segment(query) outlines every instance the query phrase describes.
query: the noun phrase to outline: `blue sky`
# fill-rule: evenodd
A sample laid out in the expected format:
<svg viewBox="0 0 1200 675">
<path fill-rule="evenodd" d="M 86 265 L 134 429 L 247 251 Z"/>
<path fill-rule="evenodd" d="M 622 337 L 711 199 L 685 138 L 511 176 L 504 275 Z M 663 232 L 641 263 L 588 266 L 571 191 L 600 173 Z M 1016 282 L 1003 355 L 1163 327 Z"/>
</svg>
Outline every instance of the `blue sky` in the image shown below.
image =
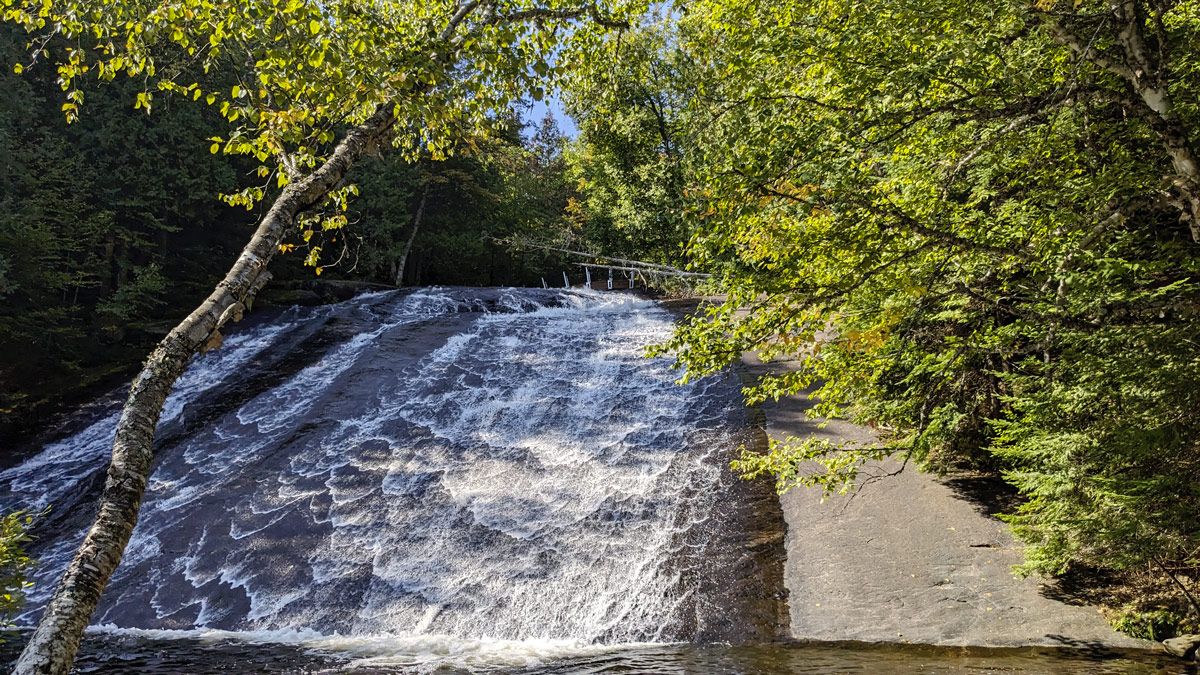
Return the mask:
<svg viewBox="0 0 1200 675">
<path fill-rule="evenodd" d="M 562 101 L 555 95 L 548 93 L 547 97 L 540 101 L 533 102 L 532 108 L 528 113 L 524 113 L 526 122 L 532 125 L 538 125 L 548 110 L 553 114 L 562 132 L 568 137 L 574 139 L 578 134 L 578 129 L 573 119 L 567 115 L 563 108 Z"/>
</svg>

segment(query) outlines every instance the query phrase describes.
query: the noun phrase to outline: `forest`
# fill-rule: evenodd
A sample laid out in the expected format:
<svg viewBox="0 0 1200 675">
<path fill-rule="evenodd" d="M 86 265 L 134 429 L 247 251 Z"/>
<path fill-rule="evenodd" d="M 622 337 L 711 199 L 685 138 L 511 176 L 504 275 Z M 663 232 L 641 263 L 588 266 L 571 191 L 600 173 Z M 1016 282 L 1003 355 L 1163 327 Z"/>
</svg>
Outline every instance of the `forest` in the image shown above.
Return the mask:
<svg viewBox="0 0 1200 675">
<path fill-rule="evenodd" d="M 705 0 L 648 6 L 633 2 L 437 2 L 417 8 L 401 2 L 372 18 L 361 3 L 254 0 L 233 8 L 206 0 L 116 3 L 103 12 L 80 0 L 4 1 L 0 38 L 0 307 L 0 430 L 15 443 L 51 412 L 142 371 L 149 402 L 162 406 L 156 374 L 177 372 L 254 299 L 285 305 L 341 282 L 401 286 L 557 286 L 576 261 L 560 249 L 591 252 L 600 263 L 622 257 L 713 276 L 682 291 L 713 298 L 652 352 L 676 358 L 683 381 L 730 369 L 747 351 L 802 367 L 746 386 L 750 404 L 808 391 L 820 416 L 847 418 L 879 430 L 885 442 L 864 448 L 795 437 L 743 455 L 733 468 L 744 476 L 769 476 L 778 489 L 855 490 L 865 463 L 892 456 L 932 473 L 996 476 L 1016 495 L 1003 518 L 1024 547 L 1022 573 L 1066 578 L 1102 607 L 1115 628 L 1149 639 L 1200 630 L 1200 26 L 1200 3 L 1192 0 L 1006 0 L 994 3 L 832 0 Z M 4 528 L 5 592 L 22 589 L 26 514 L 14 514 Z M 530 102 L 558 96 L 579 131 L 567 136 L 552 115 L 531 119 Z M 246 265 L 270 259 L 271 282 Z"/>
</svg>

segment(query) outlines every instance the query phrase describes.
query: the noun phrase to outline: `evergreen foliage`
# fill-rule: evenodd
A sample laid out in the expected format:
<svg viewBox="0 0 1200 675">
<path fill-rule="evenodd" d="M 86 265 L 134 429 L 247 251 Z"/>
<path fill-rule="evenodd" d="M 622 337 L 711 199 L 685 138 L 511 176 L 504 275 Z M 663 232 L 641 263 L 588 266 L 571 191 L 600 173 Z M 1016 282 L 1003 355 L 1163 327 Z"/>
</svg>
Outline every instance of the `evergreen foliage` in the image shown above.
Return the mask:
<svg viewBox="0 0 1200 675">
<path fill-rule="evenodd" d="M 11 66 L 23 58 L 25 38 L 9 24 L 0 24 L 0 54 L 6 66 L 0 76 L 0 351 L 21 357 L 0 360 L 0 405 L 6 423 L 57 392 L 79 387 L 144 354 L 145 343 L 163 330 L 160 321 L 178 317 L 183 307 L 204 295 L 246 234 L 239 214 L 214 198 L 237 184 L 239 166 L 197 151 L 220 119 L 193 106 L 164 106 L 153 118 L 132 110 L 133 83 L 117 83 L 90 93 L 90 124 L 67 125 L 61 110 L 61 94 L 54 71 L 40 66 L 15 75 Z"/>
<path fill-rule="evenodd" d="M 119 80 L 87 92 L 87 117 L 74 125 L 64 120 L 56 72 L 36 65 L 19 74 L 0 68 L 0 351 L 22 357 L 0 360 L 0 432 L 11 440 L 39 423 L 43 409 L 87 385 L 139 363 L 146 349 L 210 290 L 246 239 L 245 211 L 222 203 L 219 194 L 235 194 L 252 182 L 253 163 L 208 153 L 209 140 L 224 124 L 216 109 L 166 99 L 149 115 L 132 107 L 141 83 Z M 397 257 L 406 244 L 424 183 L 432 186 L 424 226 L 415 241 L 408 265 L 409 284 L 490 285 L 535 285 L 541 275 L 563 268 L 560 257 L 512 251 L 491 239 L 559 227 L 570 190 L 560 152 L 564 141 L 551 126 L 530 142 L 520 136 L 523 124 L 514 112 L 503 120 L 495 137 L 462 143 L 457 153 L 436 162 L 426 154 L 415 163 L 395 153 L 365 163 L 352 175 L 361 195 L 351 202 L 346 231 L 318 231 L 310 243 L 299 236 L 271 268 L 283 287 L 313 279 L 313 269 L 303 266 L 313 246 L 325 248 L 326 277 L 393 284 Z M 8 65 L 24 59 L 24 35 L 7 24 L 0 24 L 0 51 Z M 285 303 L 297 296 L 286 292 L 276 294 Z"/>
</svg>

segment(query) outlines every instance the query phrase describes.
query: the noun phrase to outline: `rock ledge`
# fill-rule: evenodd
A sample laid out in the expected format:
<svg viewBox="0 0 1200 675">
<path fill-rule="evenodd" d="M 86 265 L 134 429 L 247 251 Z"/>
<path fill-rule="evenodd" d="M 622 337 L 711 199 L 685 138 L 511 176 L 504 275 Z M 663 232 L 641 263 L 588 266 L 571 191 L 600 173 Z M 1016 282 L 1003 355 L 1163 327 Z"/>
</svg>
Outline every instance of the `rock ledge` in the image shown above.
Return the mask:
<svg viewBox="0 0 1200 675">
<path fill-rule="evenodd" d="M 1132 638 L 1113 630 L 1097 610 L 1045 579 L 1015 577 L 1011 568 L 1022 561 L 1021 548 L 995 514 L 1006 508 L 1003 491 L 978 478 L 939 479 L 891 461 L 866 468 L 880 477 L 852 495 L 823 498 L 819 490 L 793 489 L 780 498 L 787 525 L 785 583 L 789 592 L 790 628 L 794 638 L 802 640 L 887 642 L 986 647 L 1045 646 L 1098 649 L 1126 648 L 1159 650 L 1157 643 Z M 871 430 L 835 420 L 822 427 L 804 415 L 810 401 L 802 395 L 762 405 L 769 437 L 818 435 L 836 441 L 875 442 Z M 754 375 L 786 369 L 788 364 L 765 365 L 748 355 L 743 364 Z"/>
<path fill-rule="evenodd" d="M 1169 639 L 1163 641 L 1163 645 L 1167 652 L 1175 656 L 1186 659 L 1195 659 L 1200 662 L 1200 634 L 1190 634 Z"/>
</svg>

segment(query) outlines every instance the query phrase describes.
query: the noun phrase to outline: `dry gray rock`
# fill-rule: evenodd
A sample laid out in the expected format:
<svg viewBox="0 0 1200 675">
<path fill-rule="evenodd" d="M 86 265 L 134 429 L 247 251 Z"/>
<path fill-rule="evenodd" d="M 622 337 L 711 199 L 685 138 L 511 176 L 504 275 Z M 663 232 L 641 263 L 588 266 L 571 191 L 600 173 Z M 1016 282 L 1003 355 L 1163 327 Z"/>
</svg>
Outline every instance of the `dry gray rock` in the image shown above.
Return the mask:
<svg viewBox="0 0 1200 675">
<path fill-rule="evenodd" d="M 1158 649 L 1155 642 L 1135 639 L 1113 630 L 1097 610 L 1043 579 L 1014 577 L 1012 566 L 1022 561 L 1019 545 L 995 514 L 1011 506 L 1002 502 L 1003 494 L 974 479 L 944 480 L 889 461 L 866 468 L 880 477 L 851 497 L 835 495 L 824 500 L 819 490 L 795 488 L 781 498 L 787 525 L 785 583 L 788 589 L 791 633 L 797 639 L 916 643 L 938 645 L 1012 647 L 1034 645 L 1091 648 Z M 762 405 L 769 437 L 817 435 L 836 441 L 874 442 L 872 431 L 843 421 L 832 421 L 822 428 L 804 414 L 810 403 L 804 395 Z M 764 366 L 750 355 L 743 361 L 752 375 L 788 367 L 786 363 Z"/>
</svg>

